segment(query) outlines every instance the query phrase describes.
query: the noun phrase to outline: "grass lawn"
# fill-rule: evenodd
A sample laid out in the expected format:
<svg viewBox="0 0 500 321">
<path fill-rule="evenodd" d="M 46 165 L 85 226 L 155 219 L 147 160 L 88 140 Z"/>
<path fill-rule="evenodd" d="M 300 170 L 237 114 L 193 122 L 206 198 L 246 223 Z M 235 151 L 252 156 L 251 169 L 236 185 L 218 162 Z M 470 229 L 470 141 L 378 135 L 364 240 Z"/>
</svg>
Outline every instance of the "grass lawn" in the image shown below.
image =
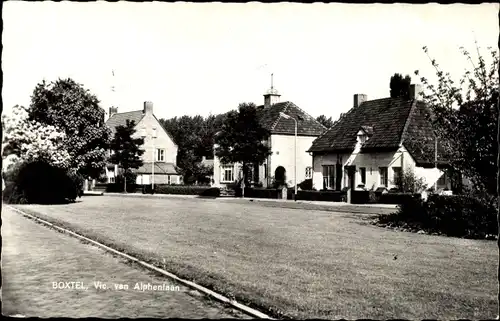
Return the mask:
<svg viewBox="0 0 500 321">
<path fill-rule="evenodd" d="M 360 216 L 321 211 L 267 207 L 255 203 L 241 204 L 200 199 L 149 199 L 102 196 L 83 198 L 80 203 L 52 206 L 24 205 L 19 208 L 65 225 L 79 232 L 149 261 L 155 262 L 180 276 L 194 281 L 276 316 L 299 318 L 355 319 L 359 318 L 386 319 L 392 318 L 425 319 L 486 319 L 496 317 L 496 288 L 497 250 L 495 242 L 442 237 L 400 232 L 379 228 L 365 223 Z"/>
<path fill-rule="evenodd" d="M 12 315 L 19 314 L 29 317 L 73 317 L 77 318 L 86 317 L 117 318 L 123 317 L 190 318 L 215 318 L 246 317 L 240 313 L 234 314 L 231 309 L 212 303 L 188 288 L 148 272 L 134 264 L 128 264 L 100 249 L 83 243 L 76 239 L 41 225 L 20 215 L 9 209 L 3 208 L 2 213 L 2 315 Z M 164 284 L 173 287 L 173 291 L 141 291 L 133 289 L 137 282 L 156 284 Z M 78 288 L 53 288 L 53 282 L 80 282 Z M 93 282 L 101 282 L 109 287 L 105 291 L 102 286 L 95 287 Z M 116 290 L 115 285 L 123 285 L 122 289 Z M 130 289 L 125 289 L 126 284 Z"/>
</svg>

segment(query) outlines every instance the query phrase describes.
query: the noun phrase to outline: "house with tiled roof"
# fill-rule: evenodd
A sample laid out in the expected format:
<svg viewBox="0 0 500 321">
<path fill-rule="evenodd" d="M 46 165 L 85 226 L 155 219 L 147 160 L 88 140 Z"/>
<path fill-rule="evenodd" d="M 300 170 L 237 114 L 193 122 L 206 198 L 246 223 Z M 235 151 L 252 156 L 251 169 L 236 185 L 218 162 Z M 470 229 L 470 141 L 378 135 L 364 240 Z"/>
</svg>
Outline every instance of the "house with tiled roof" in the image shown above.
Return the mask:
<svg viewBox="0 0 500 321">
<path fill-rule="evenodd" d="M 280 102 L 280 95 L 277 90 L 272 87 L 264 95 L 264 104 L 257 107 L 259 114 L 260 124 L 270 132 L 267 142 L 271 149 L 272 153 L 266 160 L 263 165 L 254 167 L 251 174 L 255 184 L 261 184 L 265 187 L 272 185 L 274 180 L 287 185 L 291 187 L 295 185 L 294 169 L 295 163 L 294 149 L 295 135 L 295 119 L 297 123 L 297 184 L 312 177 L 312 156 L 307 152 L 313 141 L 327 129 L 313 117 L 291 101 Z M 242 177 L 241 164 L 221 164 L 218 158 L 214 157 L 214 167 L 213 184 L 222 187 L 235 182 Z"/>
<path fill-rule="evenodd" d="M 409 99 L 399 98 L 387 98 L 372 100 L 368 100 L 365 94 L 354 94 L 354 106 L 329 129 L 314 141 L 308 150 L 313 156 L 313 187 L 318 190 L 341 190 L 346 187 L 356 188 L 360 183 L 369 189 L 376 189 L 380 187 L 390 188 L 395 187 L 394 183 L 403 170 L 413 170 L 416 176 L 423 178 L 428 186 L 432 186 L 436 183 L 438 188 L 451 188 L 450 181 L 445 175 L 443 170 L 448 164 L 444 155 L 444 150 L 435 137 L 431 125 L 426 116 L 429 111 L 421 98 L 421 85 L 411 85 Z"/>
<path fill-rule="evenodd" d="M 137 184 L 146 185 L 153 183 L 156 184 L 177 184 L 181 182 L 181 177 L 177 170 L 176 164 L 177 152 L 178 148 L 173 138 L 160 123 L 153 112 L 153 102 L 146 101 L 142 110 L 118 113 L 118 107 L 110 107 L 109 112 L 109 117 L 106 123 L 114 136 L 117 126 L 125 126 L 127 120 L 134 121 L 136 125 L 136 130 L 135 137 L 144 137 L 144 143 L 142 147 L 145 151 L 142 157 L 144 164 L 139 168 L 134 170 L 137 174 Z M 119 172 L 117 165 L 113 164 L 108 164 L 106 168 L 106 174 L 109 183 L 113 183 Z"/>
</svg>

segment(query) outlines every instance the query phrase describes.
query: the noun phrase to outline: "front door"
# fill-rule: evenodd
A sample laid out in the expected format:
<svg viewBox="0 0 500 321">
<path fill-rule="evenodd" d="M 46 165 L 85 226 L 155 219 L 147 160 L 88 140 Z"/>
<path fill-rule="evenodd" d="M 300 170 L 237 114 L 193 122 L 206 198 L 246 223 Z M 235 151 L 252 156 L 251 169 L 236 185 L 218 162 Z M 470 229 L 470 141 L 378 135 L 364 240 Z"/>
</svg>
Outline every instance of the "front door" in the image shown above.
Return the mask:
<svg viewBox="0 0 500 321">
<path fill-rule="evenodd" d="M 348 187 L 352 189 L 353 189 L 356 187 L 355 182 L 355 178 L 356 166 L 354 165 L 350 165 L 352 166 L 346 166 L 348 178 Z"/>
</svg>

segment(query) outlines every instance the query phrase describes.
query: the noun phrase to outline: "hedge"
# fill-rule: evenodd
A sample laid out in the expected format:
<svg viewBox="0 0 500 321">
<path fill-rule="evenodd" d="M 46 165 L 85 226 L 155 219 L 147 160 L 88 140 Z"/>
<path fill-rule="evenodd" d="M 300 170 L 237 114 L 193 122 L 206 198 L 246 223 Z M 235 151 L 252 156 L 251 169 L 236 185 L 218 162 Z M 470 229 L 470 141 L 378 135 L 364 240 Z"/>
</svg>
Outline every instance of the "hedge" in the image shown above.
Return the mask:
<svg viewBox="0 0 500 321">
<path fill-rule="evenodd" d="M 393 214 L 379 217 L 379 222 L 384 223 L 391 223 L 397 226 L 404 226 L 429 232 L 435 232 L 444 234 L 449 236 L 473 238 L 484 238 L 490 234 L 496 235 L 498 231 L 497 224 L 497 209 L 494 199 L 480 198 L 475 196 L 461 195 L 429 195 L 427 202 L 425 202 L 419 197 L 407 198 L 399 207 L 398 211 Z"/>
<path fill-rule="evenodd" d="M 417 193 L 385 193 L 377 196 L 377 203 L 384 204 L 402 204 L 412 200 L 413 198 L 420 199 L 421 199 L 421 194 Z"/>
<path fill-rule="evenodd" d="M 341 202 L 345 200 L 346 194 L 346 193 L 339 191 L 311 191 L 301 190 L 297 192 L 297 200 L 320 201 Z"/>
<path fill-rule="evenodd" d="M 27 163 L 20 163 L 6 173 L 7 182 L 2 196 L 3 202 L 14 204 L 60 204 L 74 201 L 81 193 L 83 182 L 82 178 L 77 174 L 71 174 L 64 169 L 55 167 L 42 161 Z"/>
<path fill-rule="evenodd" d="M 177 185 L 155 184 L 154 189 L 154 193 L 161 194 L 191 195 L 195 195 L 215 197 L 220 197 L 220 188 L 207 186 L 187 185 Z M 151 185 L 143 185 L 143 193 L 151 193 Z"/>
</svg>

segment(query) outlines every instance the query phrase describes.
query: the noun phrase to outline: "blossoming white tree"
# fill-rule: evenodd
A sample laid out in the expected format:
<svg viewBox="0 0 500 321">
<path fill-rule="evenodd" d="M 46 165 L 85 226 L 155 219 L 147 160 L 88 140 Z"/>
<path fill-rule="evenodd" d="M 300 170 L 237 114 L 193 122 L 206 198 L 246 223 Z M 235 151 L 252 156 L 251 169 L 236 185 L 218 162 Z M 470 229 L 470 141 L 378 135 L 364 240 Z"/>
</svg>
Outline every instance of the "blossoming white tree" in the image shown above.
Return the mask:
<svg viewBox="0 0 500 321">
<path fill-rule="evenodd" d="M 26 162 L 43 161 L 56 167 L 68 169 L 70 158 L 69 152 L 63 146 L 63 142 L 65 138 L 65 134 L 53 126 L 46 126 L 34 121 L 28 121 L 28 112 L 26 108 L 22 106 L 16 105 L 13 109 L 12 115 L 2 115 L 2 121 L 3 129 L 2 156 L 8 165 L 20 161 Z"/>
</svg>

